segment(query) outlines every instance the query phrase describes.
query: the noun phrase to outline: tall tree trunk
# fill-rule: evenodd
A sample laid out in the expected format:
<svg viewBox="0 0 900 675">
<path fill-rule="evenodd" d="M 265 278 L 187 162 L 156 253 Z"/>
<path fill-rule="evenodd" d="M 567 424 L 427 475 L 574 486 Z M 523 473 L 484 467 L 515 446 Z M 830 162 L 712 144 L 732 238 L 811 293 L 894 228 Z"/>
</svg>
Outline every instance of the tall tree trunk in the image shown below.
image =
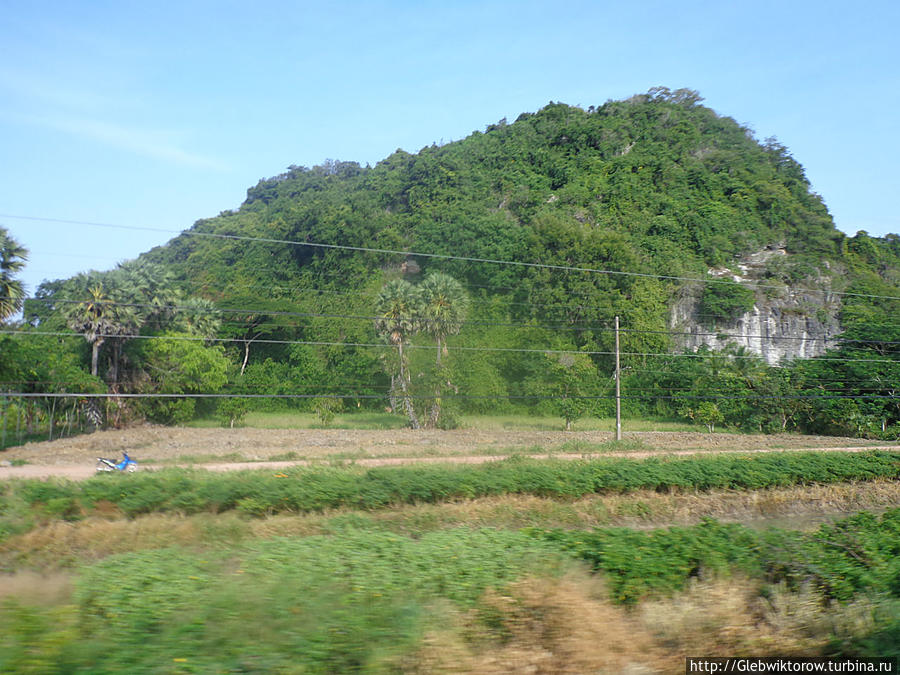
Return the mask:
<svg viewBox="0 0 900 675">
<path fill-rule="evenodd" d="M 92 344 L 92 353 L 91 370 L 91 374 L 96 377 L 98 373 L 98 368 L 99 352 L 100 348 L 104 341 L 102 338 L 100 338 L 95 340 Z"/>
<path fill-rule="evenodd" d="M 440 414 L 441 404 L 441 389 L 440 378 L 442 350 L 442 339 L 440 335 L 436 335 L 437 346 L 436 365 L 436 381 L 434 393 L 434 397 L 432 403 L 427 424 L 427 428 L 431 429 L 436 428 Z"/>
<path fill-rule="evenodd" d="M 242 364 L 240 371 L 240 375 L 243 376 L 248 362 L 249 356 L 249 352 L 251 340 L 244 340 L 245 351 L 244 356 Z"/>
<path fill-rule="evenodd" d="M 54 422 L 56 406 L 57 399 L 53 397 L 49 419 L 49 433 L 48 440 L 52 442 L 53 438 Z"/>
<path fill-rule="evenodd" d="M 108 378 L 114 389 L 116 386 L 118 381 L 120 360 L 122 348 L 122 341 L 116 338 L 113 342 L 112 354 L 110 358 L 110 373 L 108 374 Z"/>
<path fill-rule="evenodd" d="M 418 430 L 421 426 L 414 408 L 409 392 L 407 375 L 405 367 L 402 338 L 398 345 L 398 349 L 400 364 L 400 380 L 404 401 L 404 406 L 412 428 Z"/>
<path fill-rule="evenodd" d="M 7 416 L 9 404 L 8 400 L 4 395 L 3 400 L 2 440 L 0 443 L 0 447 L 5 449 L 6 445 L 7 425 Z"/>
</svg>

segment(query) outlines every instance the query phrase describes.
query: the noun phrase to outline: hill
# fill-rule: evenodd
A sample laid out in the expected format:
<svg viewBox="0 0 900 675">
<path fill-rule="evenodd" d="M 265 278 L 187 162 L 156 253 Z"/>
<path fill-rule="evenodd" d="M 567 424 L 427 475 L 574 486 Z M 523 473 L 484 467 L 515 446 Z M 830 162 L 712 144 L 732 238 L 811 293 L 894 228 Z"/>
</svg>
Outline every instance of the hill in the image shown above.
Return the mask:
<svg viewBox="0 0 900 675">
<path fill-rule="evenodd" d="M 812 192 L 801 165 L 774 139 L 758 142 L 750 130 L 702 105 L 697 92 L 656 88 L 645 94 L 584 109 L 558 103 L 493 124 L 463 140 L 410 153 L 398 150 L 372 168 L 335 160 L 313 168 L 294 167 L 249 189 L 242 207 L 203 221 L 122 271 L 43 285 L 25 313 L 33 327 L 74 326 L 63 310 L 105 279 L 115 302 L 144 308 L 129 330 L 154 335 L 190 332 L 207 309 L 192 297 L 214 303 L 219 324 L 211 327 L 230 363 L 229 392 L 336 395 L 348 406 L 396 405 L 395 357 L 372 327 L 379 292 L 388 280 L 403 278 L 415 284 L 432 272 L 445 272 L 463 283 L 471 302 L 463 331 L 448 340 L 450 357 L 435 369 L 425 331 L 409 337 L 410 383 L 420 400 L 442 394 L 470 413 L 527 406 L 568 416 L 608 412 L 614 340 L 611 318 L 621 316 L 631 412 L 697 417 L 700 400 L 725 394 L 768 401 L 818 388 L 839 391 L 866 421 L 847 429 L 848 411 L 818 414 L 800 406 L 754 414 L 716 401 L 724 421 L 757 428 L 809 428 L 827 432 L 833 423 L 853 433 L 885 432 L 900 416 L 892 393 L 886 403 L 859 405 L 859 395 L 884 395 L 886 372 L 836 373 L 832 362 L 823 371 L 797 366 L 789 378 L 748 357 L 766 340 L 779 340 L 770 359 L 862 348 L 885 354 L 900 335 L 884 318 L 900 310 L 900 238 L 847 237 L 837 230 L 820 197 Z M 153 359 L 183 364 L 201 353 L 161 354 L 125 338 L 102 344 L 97 374 L 115 387 L 161 391 L 143 365 Z M 673 359 L 665 355 L 710 344 L 739 352 L 738 359 Z M 719 362 L 734 366 L 723 391 Z M 165 296 L 173 310 L 152 309 Z M 140 268 L 144 284 L 126 282 Z M 772 324 L 785 328 L 763 336 Z M 753 274 L 740 272 L 750 259 Z M 191 391 L 183 382 L 174 393 Z M 737 275 L 742 283 L 722 283 Z"/>
</svg>

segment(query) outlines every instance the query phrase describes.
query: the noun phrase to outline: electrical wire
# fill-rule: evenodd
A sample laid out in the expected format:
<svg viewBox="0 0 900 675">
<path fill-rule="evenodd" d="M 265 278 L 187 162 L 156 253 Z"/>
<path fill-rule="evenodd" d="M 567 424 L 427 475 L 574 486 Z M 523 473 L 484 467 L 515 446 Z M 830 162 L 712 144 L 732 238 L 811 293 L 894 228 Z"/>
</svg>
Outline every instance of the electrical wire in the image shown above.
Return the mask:
<svg viewBox="0 0 900 675">
<path fill-rule="evenodd" d="M 146 393 L 40 392 L 0 392 L 0 398 L 114 398 L 131 399 L 154 398 L 177 399 L 231 399 L 235 398 L 258 399 L 311 399 L 315 398 L 366 399 L 383 400 L 388 395 L 347 393 L 285 394 L 197 393 Z M 443 394 L 439 396 L 431 395 L 409 395 L 409 399 L 416 400 L 452 399 L 457 400 L 558 400 L 567 398 L 579 400 L 616 400 L 616 395 L 571 395 L 565 396 L 531 395 L 499 395 Z M 747 400 L 751 401 L 772 400 L 830 400 L 851 399 L 892 400 L 900 401 L 900 396 L 884 395 L 719 395 L 714 398 L 721 400 Z M 664 395 L 628 396 L 622 395 L 620 400 L 709 400 L 710 396 L 706 395 L 680 396 Z M 397 398 L 407 398 L 398 394 Z"/>
<path fill-rule="evenodd" d="M 393 249 L 387 249 L 315 242 L 305 242 L 293 240 L 206 232 L 187 230 L 180 232 L 155 228 L 42 217 L 7 214 L 0 214 L 2 218 L 81 225 L 128 230 L 150 231 L 176 235 L 226 240 L 264 243 L 334 250 L 426 258 L 440 260 L 452 260 L 485 264 L 507 265 L 521 268 L 550 270 L 642 278 L 649 278 L 692 283 L 730 284 L 735 282 L 729 279 L 703 279 L 688 277 L 613 270 L 575 266 L 484 258 Z M 797 288 L 791 290 L 796 293 L 822 293 L 826 295 L 860 297 L 873 299 L 900 300 L 900 296 L 892 296 L 834 291 L 822 289 L 811 289 Z M 743 285 L 748 288 L 785 290 L 783 286 L 756 283 Z"/>
<path fill-rule="evenodd" d="M 102 306 L 139 308 L 160 311 L 219 314 L 284 316 L 298 318 L 325 318 L 370 321 L 383 320 L 382 316 L 310 312 L 298 312 L 260 308 L 205 308 L 188 305 L 135 303 L 107 300 L 102 301 L 67 299 L 42 298 L 28 300 L 32 302 L 75 304 L 89 303 Z M 844 339 L 839 336 L 804 337 L 746 334 L 728 334 L 721 331 L 711 332 L 671 331 L 621 328 L 620 333 L 645 334 L 690 337 L 709 337 L 730 339 L 801 341 L 831 343 L 855 343 L 887 345 L 900 345 L 900 341 L 884 341 L 876 339 Z M 579 326 L 502 322 L 474 321 L 466 320 L 466 325 L 489 327 L 500 327 L 581 332 L 616 332 L 607 324 L 589 324 Z M 435 319 L 412 315 L 407 319 L 457 325 L 459 321 Z M 300 328 L 305 326 L 270 322 L 259 324 L 253 324 L 253 328 L 264 326 L 283 328 L 293 327 Z M 248 322 L 234 321 L 234 325 Z"/>
<path fill-rule="evenodd" d="M 396 348 L 394 344 L 383 343 L 371 343 L 287 340 L 228 338 L 213 338 L 186 336 L 166 336 L 127 334 L 98 334 L 97 337 L 117 339 L 170 340 L 202 342 L 211 342 L 298 345 L 368 348 Z M 539 348 L 484 347 L 453 346 L 454 351 L 562 354 L 574 354 L 614 356 L 616 351 Z M 635 352 L 620 352 L 620 356 L 683 358 L 736 359 L 760 359 L 759 355 L 683 353 Z M 8 330 L 0 330 L 0 334 L 63 337 L 85 337 L 80 333 L 72 332 L 25 330 Z M 818 362 L 830 362 L 898 363 L 896 359 L 877 359 L 830 357 L 815 357 Z M 435 350 L 435 345 L 424 345 L 406 344 L 405 348 Z"/>
</svg>

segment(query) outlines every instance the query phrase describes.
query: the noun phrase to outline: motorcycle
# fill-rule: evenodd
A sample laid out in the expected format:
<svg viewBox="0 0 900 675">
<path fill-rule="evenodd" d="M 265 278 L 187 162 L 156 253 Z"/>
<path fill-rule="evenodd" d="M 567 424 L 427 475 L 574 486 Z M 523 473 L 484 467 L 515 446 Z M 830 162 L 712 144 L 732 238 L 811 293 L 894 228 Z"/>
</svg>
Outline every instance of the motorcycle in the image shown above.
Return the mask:
<svg viewBox="0 0 900 675">
<path fill-rule="evenodd" d="M 107 471 L 108 472 L 112 471 L 133 472 L 138 470 L 138 463 L 129 457 L 127 452 L 123 451 L 123 460 L 119 462 L 106 458 L 98 457 L 98 463 L 96 469 L 99 472 Z"/>
</svg>

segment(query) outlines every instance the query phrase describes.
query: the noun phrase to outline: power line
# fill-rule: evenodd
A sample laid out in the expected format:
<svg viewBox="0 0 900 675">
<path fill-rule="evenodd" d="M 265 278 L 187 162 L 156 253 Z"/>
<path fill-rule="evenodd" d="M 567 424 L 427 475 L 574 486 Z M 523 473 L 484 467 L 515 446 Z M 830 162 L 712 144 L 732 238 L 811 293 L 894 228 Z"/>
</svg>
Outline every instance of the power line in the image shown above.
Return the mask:
<svg viewBox="0 0 900 675">
<path fill-rule="evenodd" d="M 485 347 L 453 346 L 456 351 L 562 354 L 580 354 L 598 356 L 613 356 L 615 351 L 537 348 Z M 97 337 L 118 339 L 171 340 L 206 342 L 245 343 L 249 341 L 241 338 L 213 338 L 186 336 L 171 336 L 124 334 L 98 334 Z M 370 343 L 288 340 L 255 339 L 251 341 L 256 344 L 270 344 L 351 347 L 367 348 L 371 347 L 396 349 L 394 345 L 383 343 Z M 619 352 L 623 356 L 683 358 L 738 359 L 760 359 L 758 355 L 743 355 L 683 353 Z M 73 332 L 20 330 L 0 330 L 0 334 L 84 338 L 84 334 Z M 877 359 L 830 357 L 815 357 L 816 361 L 879 363 L 898 363 L 897 359 Z M 435 350 L 435 345 L 425 345 L 407 344 L 405 348 Z"/>
<path fill-rule="evenodd" d="M 539 269 L 643 278 L 661 279 L 694 283 L 710 283 L 727 284 L 736 283 L 732 280 L 720 279 L 701 279 L 690 277 L 633 272 L 574 266 L 483 258 L 402 250 L 332 244 L 250 236 L 226 234 L 188 230 L 179 232 L 157 228 L 144 227 L 86 221 L 6 214 L 0 214 L 0 217 L 33 221 L 50 222 L 130 230 L 151 231 L 184 236 L 276 244 L 333 250 L 343 250 L 356 252 L 406 256 L 487 264 L 507 265 L 524 268 Z M 827 295 L 861 297 L 875 299 L 900 300 L 900 296 L 890 296 L 815 289 L 796 288 L 791 291 L 797 293 L 822 293 Z M 773 289 L 783 291 L 785 287 L 769 284 L 749 283 L 744 286 L 759 289 Z"/>
<path fill-rule="evenodd" d="M 184 393 L 180 394 L 156 393 L 104 393 L 82 392 L 77 393 L 61 392 L 0 392 L 0 398 L 112 398 L 133 399 L 152 398 L 175 399 L 231 399 L 235 398 L 258 399 L 298 399 L 331 398 L 365 399 L 384 400 L 388 394 L 327 393 L 299 394 Z M 898 400 L 899 396 L 881 395 L 727 395 L 659 396 L 655 395 L 637 396 L 623 396 L 622 400 L 707 400 L 714 398 L 721 400 L 814 400 L 851 399 Z M 566 396 L 530 395 L 500 395 L 444 394 L 440 396 L 430 395 L 412 395 L 408 397 L 414 400 L 454 399 L 501 400 L 559 400 L 567 398 L 582 400 L 615 400 L 615 395 L 570 395 Z"/>
<path fill-rule="evenodd" d="M 260 308 L 207 308 L 187 305 L 140 303 L 133 303 L 109 300 L 100 301 L 50 298 L 31 298 L 29 302 L 76 304 L 90 303 L 97 305 L 151 309 L 163 311 L 217 314 L 262 315 L 304 318 L 326 318 L 374 321 L 383 318 L 375 315 L 358 315 L 334 313 L 298 312 Z M 643 329 L 621 329 L 620 333 L 647 334 L 690 337 L 711 337 L 729 339 L 804 341 L 830 343 L 876 343 L 880 345 L 900 345 L 900 341 L 884 341 L 876 339 L 843 339 L 838 336 L 804 337 L 744 334 L 728 334 L 720 331 L 712 332 L 671 331 Z M 616 330 L 604 324 L 589 324 L 578 326 L 505 322 L 465 321 L 466 325 L 489 327 L 501 327 L 581 332 L 613 332 Z M 259 324 L 253 324 L 253 328 L 264 326 L 278 328 L 294 327 L 301 328 L 305 326 L 268 322 Z M 439 323 L 459 323 L 451 320 L 427 319 Z M 426 317 L 410 316 L 414 320 L 424 320 Z M 239 324 L 245 322 L 234 321 L 229 323 Z"/>
<path fill-rule="evenodd" d="M 885 387 L 864 386 L 854 386 L 848 382 L 839 383 L 835 382 L 837 386 L 811 385 L 804 388 L 825 393 L 845 393 L 851 395 L 866 393 L 877 393 L 885 391 Z M 72 382 L 45 380 L 12 380 L 8 381 L 0 381 L 0 396 L 13 395 L 5 393 L 2 388 L 12 385 L 49 385 L 66 388 L 79 388 L 84 386 L 84 382 Z M 661 389 L 672 392 L 696 392 L 695 386 L 681 386 L 661 385 L 660 387 L 646 386 L 637 387 L 633 386 L 628 387 L 629 394 L 638 393 L 655 394 Z M 339 384 L 343 387 L 389 393 L 397 390 L 393 387 L 388 385 L 374 385 L 367 382 L 350 382 L 343 378 Z M 335 388 L 338 386 L 318 383 L 303 383 L 289 382 L 290 389 Z M 702 395 L 712 397 L 723 395 L 734 394 L 733 390 L 720 389 L 703 390 Z M 250 394 L 254 392 L 232 391 L 235 395 Z M 870 384 L 869 380 L 862 380 L 859 384 Z M 240 386 L 241 382 L 233 382 L 230 386 Z M 562 398 L 562 396 L 550 396 L 547 398 Z M 896 395 L 900 399 L 900 392 Z"/>
</svg>

